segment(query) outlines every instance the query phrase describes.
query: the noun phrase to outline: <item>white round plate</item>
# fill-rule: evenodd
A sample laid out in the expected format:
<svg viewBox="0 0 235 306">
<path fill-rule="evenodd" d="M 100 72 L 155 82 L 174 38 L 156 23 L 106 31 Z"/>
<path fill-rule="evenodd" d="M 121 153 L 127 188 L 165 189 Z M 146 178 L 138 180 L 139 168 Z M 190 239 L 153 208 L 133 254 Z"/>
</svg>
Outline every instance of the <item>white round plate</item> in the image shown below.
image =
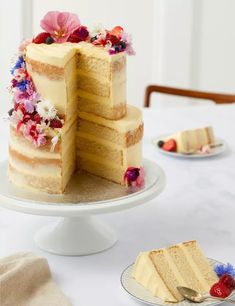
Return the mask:
<svg viewBox="0 0 235 306">
<path fill-rule="evenodd" d="M 167 134 L 154 138 L 152 141 L 154 145 L 160 153 L 174 157 L 194 159 L 202 158 L 206 158 L 215 156 L 221 154 L 225 151 L 227 146 L 225 141 L 222 138 L 216 137 L 216 139 L 215 143 L 221 144 L 222 145 L 212 149 L 211 148 L 211 152 L 202 154 L 200 153 L 190 154 L 186 154 L 174 152 L 169 152 L 162 149 L 158 146 L 158 141 L 161 140 L 165 139 L 171 134 Z"/>
<path fill-rule="evenodd" d="M 161 299 L 156 297 L 152 296 L 152 294 L 141 285 L 135 281 L 135 279 L 130 275 L 132 275 L 132 271 L 134 264 L 133 264 L 129 266 L 122 272 L 121 279 L 121 284 L 124 290 L 131 296 L 137 300 L 146 304 L 151 305 L 157 305 L 164 306 L 168 305 L 177 306 L 190 306 L 195 305 L 195 303 L 185 300 L 182 301 L 177 303 L 170 303 L 162 301 Z M 199 304 L 202 306 L 213 305 L 217 305 L 223 303 L 222 301 L 210 301 L 208 300 Z M 221 264 L 222 263 L 212 259 L 208 258 L 209 262 L 213 267 L 217 264 Z M 235 297 L 235 292 L 234 294 L 229 297 Z"/>
</svg>

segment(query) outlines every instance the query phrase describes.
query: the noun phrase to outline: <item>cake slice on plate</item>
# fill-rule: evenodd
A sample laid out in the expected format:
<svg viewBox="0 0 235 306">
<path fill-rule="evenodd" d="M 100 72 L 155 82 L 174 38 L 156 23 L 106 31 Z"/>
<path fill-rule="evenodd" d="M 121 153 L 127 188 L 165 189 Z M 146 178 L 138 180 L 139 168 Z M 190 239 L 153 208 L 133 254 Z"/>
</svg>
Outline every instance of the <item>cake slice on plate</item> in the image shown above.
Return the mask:
<svg viewBox="0 0 235 306">
<path fill-rule="evenodd" d="M 205 146 L 211 145 L 215 143 L 215 139 L 213 129 L 210 125 L 208 127 L 193 129 L 178 132 L 172 135 L 167 136 L 167 138 L 163 141 L 159 141 L 158 145 L 164 150 L 167 151 L 182 153 L 195 153 L 199 150 L 200 150 Z"/>
<path fill-rule="evenodd" d="M 203 254 L 197 242 L 195 241 L 187 241 L 189 242 L 180 243 L 166 248 L 154 250 L 147 252 L 141 252 L 137 258 L 133 270 L 132 275 L 135 280 L 142 285 L 154 295 L 152 296 L 156 296 L 167 302 L 178 302 L 184 299 L 177 290 L 177 286 L 185 286 L 203 293 L 209 292 L 211 286 L 219 279 L 208 262 L 207 258 Z"/>
</svg>

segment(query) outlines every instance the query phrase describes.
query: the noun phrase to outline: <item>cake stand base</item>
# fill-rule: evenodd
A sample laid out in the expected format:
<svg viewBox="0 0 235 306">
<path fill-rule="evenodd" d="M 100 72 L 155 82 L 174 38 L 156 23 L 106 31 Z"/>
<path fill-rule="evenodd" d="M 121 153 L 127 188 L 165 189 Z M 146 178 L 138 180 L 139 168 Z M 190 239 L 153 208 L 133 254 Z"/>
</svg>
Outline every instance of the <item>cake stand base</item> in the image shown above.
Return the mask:
<svg viewBox="0 0 235 306">
<path fill-rule="evenodd" d="M 135 191 L 100 178 L 80 172 L 75 174 L 72 178 L 66 190 L 65 194 L 59 195 L 54 195 L 29 191 L 15 186 L 8 181 L 7 174 L 7 161 L 0 163 L 0 206 L 23 213 L 44 216 L 62 217 L 61 221 L 56 225 L 48 226 L 41 229 L 35 236 L 35 242 L 41 249 L 54 254 L 71 256 L 80 255 L 87 255 L 103 251 L 113 246 L 117 240 L 115 232 L 106 225 L 96 219 L 96 214 L 113 213 L 133 208 L 139 205 L 143 205 L 160 194 L 165 187 L 166 181 L 164 171 L 152 161 L 144 160 L 144 167 L 146 172 L 145 181 L 145 186 L 141 189 Z"/>
<path fill-rule="evenodd" d="M 34 239 L 36 243 L 41 249 L 54 254 L 71 256 L 82 255 L 87 255 L 97 253 L 105 250 L 111 247 L 115 244 L 117 240 L 117 236 L 115 232 L 108 226 L 104 224 L 94 217 L 87 216 L 85 217 L 64 218 L 56 225 L 51 225 L 44 227 L 37 232 Z"/>
</svg>

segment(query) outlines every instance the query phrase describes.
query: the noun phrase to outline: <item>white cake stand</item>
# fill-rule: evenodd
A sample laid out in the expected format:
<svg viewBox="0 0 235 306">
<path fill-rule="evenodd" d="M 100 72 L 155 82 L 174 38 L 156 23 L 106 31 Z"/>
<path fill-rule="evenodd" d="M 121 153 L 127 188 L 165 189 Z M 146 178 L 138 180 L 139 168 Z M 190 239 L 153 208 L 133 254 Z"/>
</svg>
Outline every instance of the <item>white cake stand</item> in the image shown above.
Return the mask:
<svg viewBox="0 0 235 306">
<path fill-rule="evenodd" d="M 7 174 L 7 161 L 0 163 L 0 205 L 5 208 L 28 214 L 47 216 L 63 217 L 57 225 L 51 225 L 43 228 L 38 231 L 35 236 L 35 243 L 42 249 L 49 252 L 60 255 L 86 255 L 103 251 L 114 245 L 117 240 L 116 233 L 110 228 L 98 220 L 94 215 L 114 212 L 132 208 L 145 203 L 160 194 L 163 190 L 165 186 L 165 175 L 162 169 L 152 161 L 144 160 L 144 165 L 146 173 L 146 183 L 143 189 L 133 192 L 124 187 L 93 176 L 85 173 L 75 174 L 66 190 L 66 193 L 62 195 L 51 195 L 23 190 L 14 186 L 8 181 Z"/>
</svg>

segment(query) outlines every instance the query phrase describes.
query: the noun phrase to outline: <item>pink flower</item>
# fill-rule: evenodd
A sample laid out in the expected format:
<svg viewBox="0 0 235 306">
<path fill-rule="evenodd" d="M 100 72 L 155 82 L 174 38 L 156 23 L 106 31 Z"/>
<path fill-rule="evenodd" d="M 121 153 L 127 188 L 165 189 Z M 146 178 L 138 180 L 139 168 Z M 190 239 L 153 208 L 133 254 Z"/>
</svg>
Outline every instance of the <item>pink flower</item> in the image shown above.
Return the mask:
<svg viewBox="0 0 235 306">
<path fill-rule="evenodd" d="M 18 68 L 20 69 L 15 69 L 14 74 L 14 78 L 19 82 L 23 81 L 28 75 L 26 70 L 22 68 Z"/>
<path fill-rule="evenodd" d="M 23 40 L 19 47 L 19 52 L 20 54 L 24 54 L 26 48 L 32 41 L 32 39 L 26 39 L 24 40 Z"/>
<path fill-rule="evenodd" d="M 72 13 L 55 11 L 49 11 L 44 17 L 41 21 L 40 25 L 46 32 L 50 33 L 53 38 L 57 43 L 61 43 L 66 42 L 69 37 L 80 25 L 80 21 L 77 15 Z"/>
<path fill-rule="evenodd" d="M 28 100 L 35 103 L 40 99 L 40 95 L 36 92 L 34 90 L 32 83 L 29 83 L 27 86 L 26 91 L 23 92 L 21 91 L 17 88 L 15 88 L 14 95 L 14 101 L 17 103 L 24 103 L 26 99 L 27 100 Z"/>
<path fill-rule="evenodd" d="M 45 145 L 46 141 L 46 135 L 37 125 L 34 121 L 30 120 L 26 123 L 25 127 L 24 136 L 27 138 L 31 141 L 32 141 L 34 145 L 38 147 L 44 145 Z"/>
<path fill-rule="evenodd" d="M 132 39 L 131 35 L 124 31 L 121 34 L 121 39 L 124 43 L 125 41 L 126 46 L 125 51 L 126 51 L 128 55 L 135 55 L 135 52 L 132 45 Z"/>
</svg>

